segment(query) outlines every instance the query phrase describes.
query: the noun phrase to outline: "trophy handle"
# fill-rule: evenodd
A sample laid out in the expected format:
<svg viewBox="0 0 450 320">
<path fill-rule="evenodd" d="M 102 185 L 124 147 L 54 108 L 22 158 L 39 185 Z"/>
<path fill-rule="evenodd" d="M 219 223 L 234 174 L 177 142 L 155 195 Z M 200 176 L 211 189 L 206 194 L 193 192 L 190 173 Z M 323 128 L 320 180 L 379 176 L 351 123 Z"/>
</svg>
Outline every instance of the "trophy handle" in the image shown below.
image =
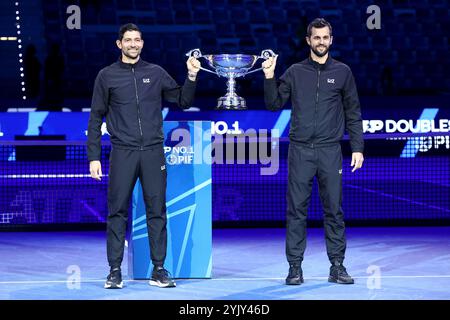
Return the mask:
<svg viewBox="0 0 450 320">
<path fill-rule="evenodd" d="M 268 58 L 278 56 L 270 49 L 266 49 L 262 51 L 260 57 L 259 55 L 258 59 L 261 58 L 267 60 Z"/>
<path fill-rule="evenodd" d="M 193 57 L 197 59 L 203 58 L 204 59 L 208 59 L 204 56 L 203 56 L 200 50 L 200 49 L 196 48 L 198 49 L 193 49 L 187 52 L 186 55 L 186 56 L 191 57 Z M 217 75 L 217 73 L 213 71 L 203 67 L 200 67 L 200 69 Z"/>
<path fill-rule="evenodd" d="M 266 49 L 261 52 L 260 56 L 254 56 L 256 57 L 255 62 L 259 59 L 262 59 L 267 60 L 268 58 L 277 56 L 278 55 L 274 53 L 273 50 L 269 49 Z M 262 68 L 255 69 L 246 73 L 247 74 L 248 74 L 262 70 L 264 68 L 260 67 Z"/>
</svg>

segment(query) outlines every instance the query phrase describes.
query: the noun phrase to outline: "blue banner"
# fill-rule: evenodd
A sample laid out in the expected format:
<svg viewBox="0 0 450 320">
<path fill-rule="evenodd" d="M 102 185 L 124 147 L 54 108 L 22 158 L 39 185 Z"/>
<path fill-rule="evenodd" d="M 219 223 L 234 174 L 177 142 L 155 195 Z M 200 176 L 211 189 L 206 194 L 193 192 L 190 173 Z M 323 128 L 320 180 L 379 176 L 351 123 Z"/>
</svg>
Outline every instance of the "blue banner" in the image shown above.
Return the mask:
<svg viewBox="0 0 450 320">
<path fill-rule="evenodd" d="M 165 268 L 176 278 L 211 278 L 212 250 L 212 216 L 211 139 L 210 129 L 212 124 L 208 121 L 190 121 L 186 122 L 164 122 L 165 142 L 165 151 L 167 171 L 167 197 L 166 202 L 168 222 L 168 242 Z M 141 185 L 138 180 L 133 192 L 132 209 L 132 226 L 129 253 L 129 275 L 135 279 L 150 279 L 152 268 L 147 230 L 144 200 Z"/>
</svg>

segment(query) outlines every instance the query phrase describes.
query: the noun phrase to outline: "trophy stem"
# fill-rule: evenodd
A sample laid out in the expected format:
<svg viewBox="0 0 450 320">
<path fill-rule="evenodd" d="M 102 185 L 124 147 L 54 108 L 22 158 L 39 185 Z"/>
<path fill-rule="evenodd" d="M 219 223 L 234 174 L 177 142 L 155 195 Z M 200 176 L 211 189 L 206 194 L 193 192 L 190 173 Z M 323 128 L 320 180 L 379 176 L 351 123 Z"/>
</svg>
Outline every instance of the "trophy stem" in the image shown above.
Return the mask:
<svg viewBox="0 0 450 320">
<path fill-rule="evenodd" d="M 227 85 L 227 95 L 234 97 L 236 95 L 235 88 L 236 81 L 235 80 L 234 75 L 230 75 L 228 78 Z"/>
<path fill-rule="evenodd" d="M 246 110 L 246 104 L 244 99 L 236 94 L 236 88 L 235 90 L 236 83 L 235 78 L 235 74 L 229 73 L 227 76 L 227 91 L 226 95 L 218 99 L 217 109 L 223 109 L 242 110 Z"/>
</svg>

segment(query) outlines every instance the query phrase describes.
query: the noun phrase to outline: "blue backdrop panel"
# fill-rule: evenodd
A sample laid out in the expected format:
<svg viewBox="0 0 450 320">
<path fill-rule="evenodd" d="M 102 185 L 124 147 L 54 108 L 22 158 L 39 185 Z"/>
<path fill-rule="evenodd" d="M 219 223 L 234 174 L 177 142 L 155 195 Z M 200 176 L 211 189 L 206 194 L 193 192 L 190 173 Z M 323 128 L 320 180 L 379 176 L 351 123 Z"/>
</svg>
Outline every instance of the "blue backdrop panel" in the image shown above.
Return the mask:
<svg viewBox="0 0 450 320">
<path fill-rule="evenodd" d="M 212 124 L 208 121 L 189 121 L 187 122 L 164 122 L 165 150 L 167 174 L 167 185 L 166 200 L 168 223 L 168 243 L 165 267 L 175 278 L 211 278 L 212 250 L 212 232 L 211 143 L 210 129 Z M 138 181 L 133 191 L 132 210 L 132 225 L 130 233 L 129 264 L 129 275 L 135 279 L 146 279 L 150 277 L 152 268 L 145 214 L 145 206 L 140 182 Z"/>
</svg>

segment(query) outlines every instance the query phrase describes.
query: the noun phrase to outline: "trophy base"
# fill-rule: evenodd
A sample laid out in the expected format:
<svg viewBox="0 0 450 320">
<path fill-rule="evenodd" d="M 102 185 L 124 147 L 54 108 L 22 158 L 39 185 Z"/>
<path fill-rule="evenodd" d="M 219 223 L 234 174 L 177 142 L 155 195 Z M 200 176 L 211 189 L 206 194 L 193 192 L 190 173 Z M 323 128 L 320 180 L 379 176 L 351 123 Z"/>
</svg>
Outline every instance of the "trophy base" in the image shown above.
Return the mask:
<svg viewBox="0 0 450 320">
<path fill-rule="evenodd" d="M 236 95 L 237 96 L 225 96 L 218 99 L 218 103 L 216 109 L 217 110 L 246 110 L 247 108 L 245 99 Z"/>
</svg>

